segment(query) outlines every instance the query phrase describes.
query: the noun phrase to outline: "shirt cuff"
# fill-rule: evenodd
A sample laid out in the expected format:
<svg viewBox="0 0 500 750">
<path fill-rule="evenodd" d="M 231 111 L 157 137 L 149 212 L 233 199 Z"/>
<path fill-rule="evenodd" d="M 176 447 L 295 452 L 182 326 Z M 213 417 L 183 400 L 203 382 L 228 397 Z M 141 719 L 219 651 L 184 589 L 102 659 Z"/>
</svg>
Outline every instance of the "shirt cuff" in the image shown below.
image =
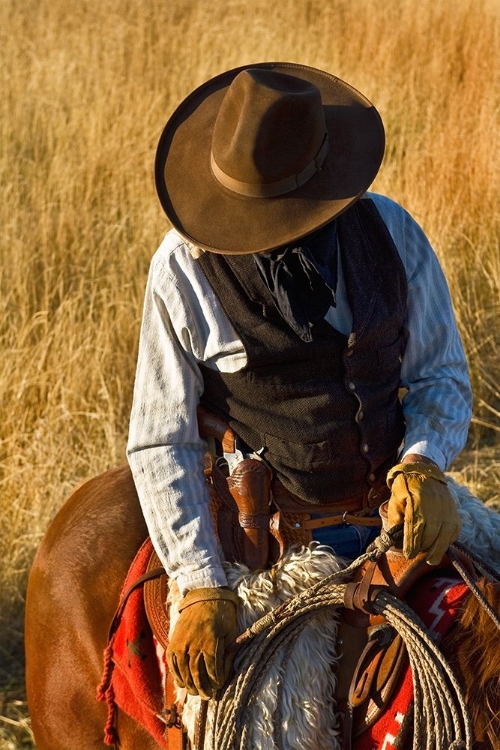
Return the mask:
<svg viewBox="0 0 500 750">
<path fill-rule="evenodd" d="M 427 441 L 423 440 L 404 447 L 400 457 L 402 459 L 409 454 L 419 454 L 425 456 L 434 462 L 443 473 L 446 470 L 447 466 L 446 458 L 440 449 L 434 446 Z"/>
<path fill-rule="evenodd" d="M 187 591 L 199 588 L 224 587 L 228 585 L 226 574 L 222 567 L 216 567 L 177 576 L 176 582 L 183 596 Z"/>
</svg>

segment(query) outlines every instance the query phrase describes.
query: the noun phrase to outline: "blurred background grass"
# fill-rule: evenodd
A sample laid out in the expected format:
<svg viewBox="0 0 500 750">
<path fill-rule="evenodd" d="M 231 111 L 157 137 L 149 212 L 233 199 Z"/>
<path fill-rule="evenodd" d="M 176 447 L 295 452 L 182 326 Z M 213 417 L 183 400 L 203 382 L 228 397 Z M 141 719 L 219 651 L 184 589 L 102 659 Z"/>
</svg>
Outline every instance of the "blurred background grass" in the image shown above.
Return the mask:
<svg viewBox="0 0 500 750">
<path fill-rule="evenodd" d="M 1 0 L 0 7 L 0 254 L 0 749 L 33 748 L 23 690 L 23 605 L 28 569 L 45 528 L 72 488 L 82 480 L 123 462 L 144 286 L 150 258 L 168 227 L 155 195 L 152 172 L 156 142 L 169 115 L 178 102 L 204 80 L 230 67 L 265 60 L 288 60 L 324 68 L 356 86 L 376 104 L 385 122 L 388 145 L 384 164 L 373 188 L 403 203 L 428 233 L 447 274 L 469 362 L 475 395 L 475 411 L 468 445 L 452 472 L 488 503 L 498 502 L 500 483 L 500 250 L 500 84 L 500 3 L 496 0 L 288 0 L 270 4 L 267 0 L 79 0 Z"/>
</svg>

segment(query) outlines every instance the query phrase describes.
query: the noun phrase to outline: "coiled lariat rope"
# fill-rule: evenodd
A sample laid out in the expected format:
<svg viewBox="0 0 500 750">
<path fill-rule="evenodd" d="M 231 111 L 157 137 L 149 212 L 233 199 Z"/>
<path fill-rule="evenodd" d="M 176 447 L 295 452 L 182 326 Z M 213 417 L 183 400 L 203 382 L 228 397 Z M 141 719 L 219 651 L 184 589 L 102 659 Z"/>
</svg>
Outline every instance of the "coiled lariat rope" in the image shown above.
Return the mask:
<svg viewBox="0 0 500 750">
<path fill-rule="evenodd" d="M 401 636 L 405 644 L 411 666 L 414 695 L 414 727 L 413 750 L 436 750 L 456 748 L 472 749 L 472 730 L 468 711 L 461 688 L 456 678 L 423 622 L 409 606 L 385 591 L 381 591 L 376 597 L 373 608 L 376 613 L 382 614 Z"/>
<path fill-rule="evenodd" d="M 280 605 L 258 620 L 237 639 L 237 645 L 242 647 L 235 660 L 235 675 L 216 701 L 211 702 L 212 717 L 211 750 L 249 750 L 251 743 L 248 717 L 252 708 L 258 701 L 262 685 L 282 649 L 282 667 L 286 665 L 298 638 L 310 619 L 320 610 L 333 609 L 344 603 L 345 582 L 356 569 L 368 561 L 375 561 L 394 544 L 395 536 L 383 531 L 366 553 L 358 558 L 348 567 L 331 575 Z M 374 612 L 384 615 L 388 622 L 401 636 L 407 649 L 414 683 L 414 727 L 413 750 L 472 750 L 471 723 L 461 688 L 447 663 L 424 624 L 410 607 L 387 591 L 381 590 L 372 604 Z M 275 750 L 283 750 L 281 726 L 282 680 L 286 669 L 282 668 L 278 680 L 278 705 L 273 721 L 273 738 Z"/>
</svg>

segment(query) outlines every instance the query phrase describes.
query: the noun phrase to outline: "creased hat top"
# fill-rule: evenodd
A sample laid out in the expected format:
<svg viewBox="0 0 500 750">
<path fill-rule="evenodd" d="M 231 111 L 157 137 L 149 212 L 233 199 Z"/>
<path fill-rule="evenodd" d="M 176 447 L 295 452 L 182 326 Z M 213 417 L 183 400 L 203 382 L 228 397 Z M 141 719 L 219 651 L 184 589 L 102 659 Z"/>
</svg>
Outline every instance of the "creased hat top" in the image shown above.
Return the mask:
<svg viewBox="0 0 500 750">
<path fill-rule="evenodd" d="M 328 148 L 328 137 L 321 95 L 316 86 L 308 81 L 271 70 L 244 70 L 236 76 L 223 100 L 215 122 L 212 143 L 212 167 L 215 177 L 227 188 L 237 193 L 251 197 L 271 197 L 289 192 L 306 183 L 323 164 Z"/>
</svg>

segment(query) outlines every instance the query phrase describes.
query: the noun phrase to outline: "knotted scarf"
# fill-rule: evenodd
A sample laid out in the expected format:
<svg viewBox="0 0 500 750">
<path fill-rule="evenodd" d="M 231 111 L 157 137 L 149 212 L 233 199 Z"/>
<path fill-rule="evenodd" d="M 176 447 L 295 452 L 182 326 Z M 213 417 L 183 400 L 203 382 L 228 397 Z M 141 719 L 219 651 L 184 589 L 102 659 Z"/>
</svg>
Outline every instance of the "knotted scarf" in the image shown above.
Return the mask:
<svg viewBox="0 0 500 750">
<path fill-rule="evenodd" d="M 319 230 L 301 239 L 300 244 L 287 246 L 265 253 L 255 254 L 253 257 L 260 275 L 271 294 L 276 308 L 282 317 L 305 343 L 312 341 L 312 329 L 314 324 L 322 320 L 331 306 L 336 306 L 335 294 L 337 283 L 337 238 L 336 221 L 334 220 Z"/>
</svg>

